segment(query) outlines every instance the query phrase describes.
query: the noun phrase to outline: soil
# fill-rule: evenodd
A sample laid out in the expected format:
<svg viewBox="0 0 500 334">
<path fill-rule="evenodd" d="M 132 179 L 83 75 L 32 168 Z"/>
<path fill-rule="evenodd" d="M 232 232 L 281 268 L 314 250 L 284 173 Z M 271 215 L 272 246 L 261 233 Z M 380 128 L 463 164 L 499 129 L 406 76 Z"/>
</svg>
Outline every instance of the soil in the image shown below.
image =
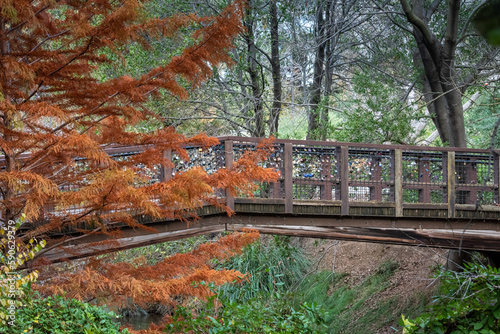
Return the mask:
<svg viewBox="0 0 500 334">
<path fill-rule="evenodd" d="M 333 270 L 339 273 L 347 273 L 346 284 L 353 286 L 358 284 L 366 277 L 376 272 L 380 265 L 388 260 L 396 261 L 400 268 L 391 276 L 389 287 L 381 293 L 374 295 L 370 301 L 373 303 L 381 299 L 387 299 L 395 297 L 402 308 L 417 294 L 432 295 L 437 283 L 429 278 L 433 267 L 446 264 L 447 250 L 424 247 L 415 247 L 346 241 L 303 238 L 297 241 L 319 270 Z M 376 332 L 377 334 L 397 333 L 388 326 Z"/>
</svg>

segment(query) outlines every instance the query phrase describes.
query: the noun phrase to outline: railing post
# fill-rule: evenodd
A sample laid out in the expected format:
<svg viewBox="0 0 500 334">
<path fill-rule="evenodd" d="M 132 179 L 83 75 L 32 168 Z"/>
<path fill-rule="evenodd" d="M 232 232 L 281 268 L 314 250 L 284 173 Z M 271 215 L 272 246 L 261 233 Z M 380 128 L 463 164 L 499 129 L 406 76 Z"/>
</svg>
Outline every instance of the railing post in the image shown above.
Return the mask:
<svg viewBox="0 0 500 334">
<path fill-rule="evenodd" d="M 493 178 L 494 184 L 494 193 L 493 204 L 497 204 L 500 203 L 500 159 L 498 151 L 494 152 L 493 172 L 494 174 Z"/>
<path fill-rule="evenodd" d="M 224 152 L 225 164 L 225 168 L 228 169 L 232 168 L 233 164 L 234 157 L 233 146 L 233 141 L 231 140 L 226 140 L 224 143 Z M 226 189 L 226 206 L 230 208 L 233 212 L 235 208 L 234 203 L 234 197 L 228 189 Z"/>
<path fill-rule="evenodd" d="M 292 143 L 284 143 L 284 180 L 285 202 L 285 213 L 293 213 L 293 166 L 292 147 Z"/>
<path fill-rule="evenodd" d="M 479 184 L 477 176 L 477 169 L 476 160 L 473 156 L 466 164 L 465 180 L 463 180 L 459 183 L 466 184 Z M 471 190 L 467 191 L 466 196 L 465 204 L 476 204 L 478 197 L 478 188 L 472 188 Z"/>
<path fill-rule="evenodd" d="M 169 181 L 172 177 L 172 167 L 169 165 L 163 165 L 160 169 L 160 182 L 164 182 Z M 164 152 L 164 158 L 167 162 L 171 162 L 172 160 L 172 151 L 173 150 L 169 149 L 165 151 Z"/>
<path fill-rule="evenodd" d="M 371 160 L 371 172 L 370 179 L 375 182 L 375 185 L 371 186 L 370 189 L 370 195 L 369 200 L 372 201 L 382 201 L 382 174 L 381 159 L 378 157 L 372 157 Z"/>
<path fill-rule="evenodd" d="M 321 187 L 321 191 L 320 195 L 322 200 L 331 200 L 332 198 L 332 181 L 331 172 L 332 174 L 331 167 L 331 157 L 330 155 L 325 153 L 325 154 L 320 156 L 322 168 L 321 169 L 321 179 L 326 182 Z"/>
<path fill-rule="evenodd" d="M 340 173 L 341 195 L 341 215 L 349 215 L 349 181 L 348 158 L 348 147 L 344 146 L 341 146 L 341 150 Z"/>
<path fill-rule="evenodd" d="M 419 189 L 419 203 L 431 203 L 431 191 L 429 187 L 430 183 L 430 162 L 426 156 L 422 156 L 419 160 L 418 165 L 418 169 L 419 183 L 422 183 L 422 188 Z"/>
<path fill-rule="evenodd" d="M 395 209 L 395 213 L 396 217 L 403 217 L 403 181 L 402 149 L 395 149 L 394 160 L 395 175 L 394 176 L 394 191 Z"/>
<path fill-rule="evenodd" d="M 450 150 L 447 154 L 447 177 L 448 211 L 448 218 L 455 218 L 455 185 L 456 181 L 455 172 L 455 152 Z"/>
</svg>

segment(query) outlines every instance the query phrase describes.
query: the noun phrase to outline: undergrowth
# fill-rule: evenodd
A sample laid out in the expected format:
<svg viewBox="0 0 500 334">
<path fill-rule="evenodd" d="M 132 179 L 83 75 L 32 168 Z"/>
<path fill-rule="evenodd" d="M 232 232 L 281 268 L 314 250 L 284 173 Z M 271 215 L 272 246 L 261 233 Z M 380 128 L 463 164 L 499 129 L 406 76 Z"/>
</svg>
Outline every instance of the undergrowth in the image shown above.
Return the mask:
<svg viewBox="0 0 500 334">
<path fill-rule="evenodd" d="M 327 313 L 325 321 L 327 325 L 326 333 L 342 333 L 357 334 L 376 333 L 378 329 L 392 324 L 396 324 L 402 308 L 413 314 L 416 310 L 409 309 L 417 305 L 416 312 L 420 311 L 425 306 L 425 296 L 414 296 L 411 301 L 401 306 L 395 297 L 386 299 L 375 297 L 390 286 L 390 278 L 398 269 L 397 262 L 390 260 L 381 264 L 375 273 L 354 286 L 347 286 L 347 274 L 324 271 L 314 274 L 305 279 L 298 288 L 298 292 L 294 297 L 295 304 L 301 302 L 316 303 L 322 307 Z"/>
<path fill-rule="evenodd" d="M 439 293 L 434 299 L 433 303 L 428 307 L 428 311 L 411 320 L 402 315 L 401 325 L 404 326 L 403 333 L 410 334 L 422 333 L 481 334 L 500 334 L 500 269 L 477 263 L 465 263 L 463 272 L 456 272 L 444 270 L 437 271 L 435 278 L 439 278 L 441 282 Z"/>
</svg>

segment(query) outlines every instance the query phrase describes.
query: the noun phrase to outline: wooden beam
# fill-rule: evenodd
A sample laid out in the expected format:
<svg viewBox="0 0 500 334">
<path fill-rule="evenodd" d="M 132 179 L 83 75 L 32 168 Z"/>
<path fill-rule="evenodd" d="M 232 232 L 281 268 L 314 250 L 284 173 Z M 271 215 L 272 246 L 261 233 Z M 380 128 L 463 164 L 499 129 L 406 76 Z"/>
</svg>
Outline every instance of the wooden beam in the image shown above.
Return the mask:
<svg viewBox="0 0 500 334">
<path fill-rule="evenodd" d="M 264 234 L 283 235 L 307 237 L 326 239 L 337 239 L 354 241 L 404 245 L 411 246 L 422 246 L 438 248 L 455 249 L 461 248 L 470 250 L 491 251 L 500 252 L 500 232 L 490 235 L 478 234 L 477 231 L 467 231 L 462 234 L 447 230 L 429 230 L 401 229 L 351 228 L 331 228 L 304 226 L 272 225 L 228 224 L 228 230 L 237 231 L 241 231 L 247 228 L 255 229 Z"/>
<path fill-rule="evenodd" d="M 146 246 L 159 243 L 214 233 L 219 233 L 225 231 L 225 226 L 220 225 L 210 226 L 191 228 L 187 228 L 184 230 L 143 235 L 132 237 L 109 240 L 105 243 L 99 242 L 94 244 L 88 243 L 57 248 L 46 253 L 42 257 L 54 263 L 105 254 L 117 251 Z"/>
</svg>

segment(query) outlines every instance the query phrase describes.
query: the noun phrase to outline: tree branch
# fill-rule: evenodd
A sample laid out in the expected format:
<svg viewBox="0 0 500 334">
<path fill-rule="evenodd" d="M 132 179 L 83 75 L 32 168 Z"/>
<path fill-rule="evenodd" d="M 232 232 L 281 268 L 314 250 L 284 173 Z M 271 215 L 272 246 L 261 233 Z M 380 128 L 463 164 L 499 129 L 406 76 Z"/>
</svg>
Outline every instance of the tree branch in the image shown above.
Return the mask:
<svg viewBox="0 0 500 334">
<path fill-rule="evenodd" d="M 432 33 L 424 21 L 423 21 L 418 17 L 415 14 L 411 9 L 410 6 L 406 0 L 400 0 L 403 10 L 409 22 L 415 26 L 422 34 L 425 39 L 425 40 L 428 45 L 432 45 L 433 43 L 433 35 Z"/>
</svg>

